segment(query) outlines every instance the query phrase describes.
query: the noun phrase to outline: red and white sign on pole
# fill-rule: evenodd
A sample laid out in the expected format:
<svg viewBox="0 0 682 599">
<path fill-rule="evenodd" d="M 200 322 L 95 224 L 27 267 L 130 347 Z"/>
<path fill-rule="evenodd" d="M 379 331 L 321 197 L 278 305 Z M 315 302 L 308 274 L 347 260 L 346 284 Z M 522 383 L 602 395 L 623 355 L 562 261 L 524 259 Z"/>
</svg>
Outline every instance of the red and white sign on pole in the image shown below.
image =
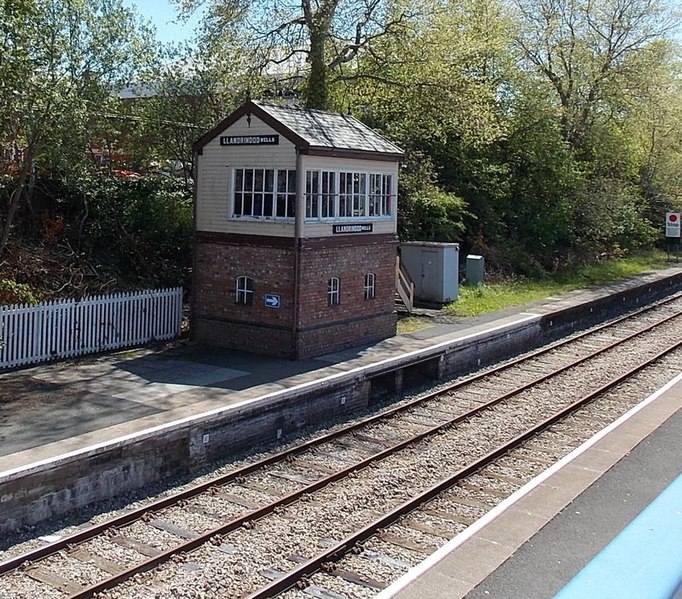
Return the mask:
<svg viewBox="0 0 682 599">
<path fill-rule="evenodd" d="M 666 215 L 666 231 L 665 233 L 666 237 L 679 238 L 681 237 L 681 217 L 682 213 L 678 212 L 667 212 Z"/>
</svg>

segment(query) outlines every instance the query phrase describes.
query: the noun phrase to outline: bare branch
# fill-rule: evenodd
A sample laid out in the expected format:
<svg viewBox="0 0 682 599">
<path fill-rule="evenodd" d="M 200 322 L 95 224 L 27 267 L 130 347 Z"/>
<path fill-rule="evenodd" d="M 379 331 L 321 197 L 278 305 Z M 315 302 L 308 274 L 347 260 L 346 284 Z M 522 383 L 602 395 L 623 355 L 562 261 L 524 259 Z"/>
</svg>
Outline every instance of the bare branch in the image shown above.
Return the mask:
<svg viewBox="0 0 682 599">
<path fill-rule="evenodd" d="M 378 39 L 394 34 L 399 25 L 403 25 L 407 21 L 408 17 L 404 12 L 398 18 L 386 23 L 383 30 L 362 39 L 360 28 L 362 24 L 358 22 L 356 36 L 354 42 L 347 44 L 339 51 L 337 55 L 332 61 L 328 63 L 328 67 L 331 71 L 336 68 L 341 64 L 352 61 L 358 54 L 360 50 L 367 47 Z"/>
</svg>

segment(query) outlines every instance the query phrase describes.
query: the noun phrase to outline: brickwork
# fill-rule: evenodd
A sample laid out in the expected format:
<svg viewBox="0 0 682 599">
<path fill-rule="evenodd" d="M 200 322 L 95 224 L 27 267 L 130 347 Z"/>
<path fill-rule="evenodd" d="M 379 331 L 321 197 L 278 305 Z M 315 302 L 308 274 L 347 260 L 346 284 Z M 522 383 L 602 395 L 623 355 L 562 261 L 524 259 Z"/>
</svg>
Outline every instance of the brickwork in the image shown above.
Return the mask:
<svg viewBox="0 0 682 599">
<path fill-rule="evenodd" d="M 396 318 L 394 313 L 396 240 L 394 235 L 364 235 L 303 240 L 300 252 L 297 335 L 294 339 L 295 255 L 292 240 L 241 238 L 237 235 L 212 235 L 198 238 L 195 245 L 195 273 L 192 324 L 193 339 L 201 343 L 282 357 L 298 358 L 314 356 L 352 346 L 380 340 L 395 334 Z M 236 304 L 236 279 L 241 276 L 248 276 L 254 280 L 253 305 Z M 340 281 L 340 304 L 328 306 L 328 280 L 336 276 Z M 368 272 L 375 274 L 375 298 L 364 299 L 365 276 Z M 276 309 L 265 307 L 264 297 L 266 293 L 280 295 L 281 307 Z"/>
<path fill-rule="evenodd" d="M 299 329 L 303 330 L 313 327 L 356 318 L 364 318 L 393 311 L 395 302 L 395 270 L 396 242 L 394 236 L 380 236 L 365 235 L 341 240 L 325 238 L 304 242 L 301 254 L 299 289 Z M 335 306 L 328 306 L 328 281 L 332 276 L 340 279 L 340 304 Z M 375 274 L 375 299 L 364 300 L 364 280 L 367 273 Z"/>
<path fill-rule="evenodd" d="M 391 235 L 364 235 L 338 238 L 323 238 L 305 241 L 302 248 L 299 284 L 299 309 L 297 349 L 298 358 L 323 354 L 350 346 L 373 342 L 395 335 L 396 330 L 395 301 L 395 273 L 396 239 Z M 328 294 L 328 282 L 331 277 L 337 277 L 340 282 L 340 304 L 329 307 Z M 367 272 L 375 274 L 375 298 L 364 299 L 364 283 Z"/>
<path fill-rule="evenodd" d="M 341 350 L 350 347 L 372 343 L 396 335 L 396 314 L 392 312 L 386 314 L 359 319 L 355 318 L 344 322 L 328 324 L 318 328 L 300 331 L 297 337 L 297 358 L 301 359 Z"/>
<path fill-rule="evenodd" d="M 193 340 L 210 346 L 241 350 L 257 354 L 268 355 L 284 358 L 295 359 L 296 357 L 292 330 L 266 328 L 262 325 L 234 322 L 203 317 L 198 317 L 193 320 L 192 329 Z"/>
</svg>

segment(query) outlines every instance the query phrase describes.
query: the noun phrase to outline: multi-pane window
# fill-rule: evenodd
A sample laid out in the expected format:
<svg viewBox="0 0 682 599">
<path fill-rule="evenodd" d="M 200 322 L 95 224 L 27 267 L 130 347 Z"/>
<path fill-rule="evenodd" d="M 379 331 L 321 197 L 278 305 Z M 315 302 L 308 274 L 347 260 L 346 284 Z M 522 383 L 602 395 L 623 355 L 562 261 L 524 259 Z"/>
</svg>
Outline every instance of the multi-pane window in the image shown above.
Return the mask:
<svg viewBox="0 0 682 599">
<path fill-rule="evenodd" d="M 363 173 L 353 173 L 353 207 L 352 216 L 357 217 L 362 217 L 366 215 L 367 183 L 367 175 Z"/>
<path fill-rule="evenodd" d="M 375 299 L 375 275 L 372 273 L 366 273 L 364 280 L 364 300 Z"/>
<path fill-rule="evenodd" d="M 336 173 L 328 171 L 307 171 L 306 176 L 306 217 L 311 219 L 322 218 L 332 218 L 336 216 L 336 209 L 335 205 L 336 195 Z"/>
<path fill-rule="evenodd" d="M 370 174 L 369 205 L 369 216 L 387 216 L 391 214 L 392 175 L 382 174 Z"/>
<path fill-rule="evenodd" d="M 306 174 L 305 186 L 306 204 L 306 219 L 311 220 L 347 218 L 390 217 L 394 208 L 393 175 L 389 174 L 342 171 L 308 170 Z M 296 197 L 296 170 L 253 168 L 235 168 L 234 172 L 232 217 L 286 219 L 295 217 Z"/>
<path fill-rule="evenodd" d="M 296 170 L 257 169 L 238 168 L 234 170 L 233 209 L 233 216 L 242 217 L 292 218 L 295 214 L 296 178 Z"/>
<path fill-rule="evenodd" d="M 346 218 L 386 217 L 391 216 L 393 201 L 393 176 L 389 174 L 324 171 L 306 171 L 306 219 L 314 220 L 339 217 Z"/>
<path fill-rule="evenodd" d="M 254 293 L 253 288 L 253 279 L 246 276 L 237 277 L 236 292 L 236 304 L 252 305 L 253 301 L 253 297 Z"/>
<path fill-rule="evenodd" d="M 335 277 L 331 277 L 328 281 L 328 306 L 334 306 L 340 304 L 340 282 L 339 278 Z"/>
<path fill-rule="evenodd" d="M 279 218 L 287 218 L 295 216 L 296 193 L 296 170 L 279 170 L 277 173 L 277 187 L 276 216 Z"/>
<path fill-rule="evenodd" d="M 352 216 L 353 194 L 353 182 L 352 173 L 342 172 L 339 175 L 339 209 L 338 213 L 340 217 L 348 217 Z"/>
<path fill-rule="evenodd" d="M 344 217 L 362 217 L 366 216 L 365 209 L 367 195 L 366 191 L 367 177 L 366 173 L 340 172 L 339 175 L 340 184 L 339 201 L 339 216 Z"/>
</svg>

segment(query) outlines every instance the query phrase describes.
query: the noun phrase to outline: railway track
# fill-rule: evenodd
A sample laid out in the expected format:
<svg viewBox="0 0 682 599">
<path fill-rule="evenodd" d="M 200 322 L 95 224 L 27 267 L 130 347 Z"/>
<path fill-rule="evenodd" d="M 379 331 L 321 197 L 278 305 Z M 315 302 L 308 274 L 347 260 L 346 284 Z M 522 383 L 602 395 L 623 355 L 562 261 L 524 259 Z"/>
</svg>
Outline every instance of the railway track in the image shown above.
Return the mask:
<svg viewBox="0 0 682 599">
<path fill-rule="evenodd" d="M 0 596 L 23 597 L 229 597 L 315 596 L 330 599 L 371 596 L 532 478 L 637 401 L 634 396 L 611 391 L 658 364 L 679 363 L 682 301 L 679 296 L 527 355 L 247 465 L 235 471 L 11 559 L 0 564 Z M 595 409 L 597 397 L 605 403 Z"/>
</svg>

